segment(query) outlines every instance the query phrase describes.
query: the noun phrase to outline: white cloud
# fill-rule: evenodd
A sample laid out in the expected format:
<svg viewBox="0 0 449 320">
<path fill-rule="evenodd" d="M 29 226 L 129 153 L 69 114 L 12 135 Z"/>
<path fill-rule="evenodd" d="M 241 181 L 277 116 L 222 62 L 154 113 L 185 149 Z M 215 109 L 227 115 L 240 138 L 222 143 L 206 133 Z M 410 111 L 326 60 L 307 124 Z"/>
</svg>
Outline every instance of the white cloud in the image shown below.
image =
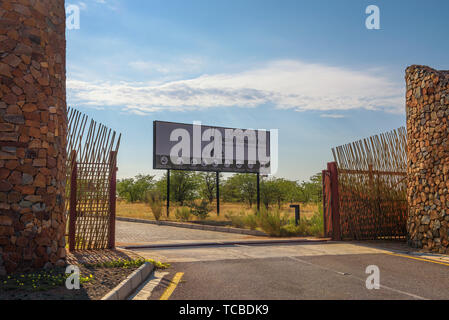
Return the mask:
<svg viewBox="0 0 449 320">
<path fill-rule="evenodd" d="M 345 118 L 345 116 L 340 114 L 321 114 L 320 117 L 324 118 L 328 118 L 337 119 Z"/>
<path fill-rule="evenodd" d="M 398 113 L 403 112 L 403 86 L 377 74 L 317 64 L 308 64 L 300 61 L 284 60 L 269 63 L 261 67 L 237 73 L 224 73 L 212 75 L 205 74 L 196 78 L 156 83 L 130 82 L 113 83 L 106 81 L 89 82 L 84 80 L 69 79 L 67 82 L 69 103 L 74 105 L 79 104 L 95 106 L 120 106 L 129 111 L 134 110 L 137 115 L 163 110 L 177 111 L 218 107 L 256 107 L 262 105 L 270 105 L 277 108 L 305 111 L 311 110 L 324 112 L 357 109 L 379 110 Z M 136 67 L 160 68 L 159 72 L 173 72 L 171 68 L 163 69 L 158 65 L 145 62 L 134 62 L 129 65 Z"/>
<path fill-rule="evenodd" d="M 85 2 L 78 2 L 78 5 L 81 10 L 86 10 L 87 8 L 87 6 Z"/>
<path fill-rule="evenodd" d="M 140 60 L 136 61 L 132 61 L 128 63 L 128 66 L 134 70 L 139 72 L 150 73 L 157 73 L 166 75 L 171 73 L 171 75 L 190 72 L 199 72 L 205 63 L 201 59 L 195 58 L 188 58 L 181 58 L 177 60 L 177 63 L 157 63 L 150 61 L 144 61 Z"/>
</svg>

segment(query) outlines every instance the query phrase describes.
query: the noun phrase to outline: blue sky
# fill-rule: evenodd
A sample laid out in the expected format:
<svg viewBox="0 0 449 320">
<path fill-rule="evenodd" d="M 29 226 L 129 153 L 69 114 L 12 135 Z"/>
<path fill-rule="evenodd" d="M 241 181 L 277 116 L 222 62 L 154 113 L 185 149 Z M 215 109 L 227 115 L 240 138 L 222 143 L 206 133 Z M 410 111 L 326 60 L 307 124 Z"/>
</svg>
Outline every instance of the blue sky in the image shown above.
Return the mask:
<svg viewBox="0 0 449 320">
<path fill-rule="evenodd" d="M 276 176 L 303 181 L 315 173 L 320 172 L 333 157 L 330 148 L 405 125 L 405 99 L 404 70 L 410 64 L 422 64 L 445 70 L 449 69 L 449 44 L 447 40 L 449 1 L 323 0 L 308 1 L 200 0 L 157 1 L 145 0 L 75 0 L 65 2 L 81 7 L 81 29 L 67 31 L 67 85 L 68 103 L 123 134 L 119 157 L 119 178 L 130 177 L 139 173 L 162 174 L 152 170 L 152 124 L 154 119 L 190 123 L 201 120 L 202 124 L 242 128 L 279 129 L 279 170 Z M 368 30 L 365 26 L 367 5 L 377 5 L 380 9 L 381 30 Z"/>
</svg>

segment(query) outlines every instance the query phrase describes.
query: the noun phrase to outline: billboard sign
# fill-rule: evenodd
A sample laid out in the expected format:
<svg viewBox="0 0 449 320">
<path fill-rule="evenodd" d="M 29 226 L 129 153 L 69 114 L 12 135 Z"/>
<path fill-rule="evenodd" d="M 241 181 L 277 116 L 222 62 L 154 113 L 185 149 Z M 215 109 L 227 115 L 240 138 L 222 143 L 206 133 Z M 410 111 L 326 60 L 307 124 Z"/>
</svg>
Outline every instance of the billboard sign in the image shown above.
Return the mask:
<svg viewBox="0 0 449 320">
<path fill-rule="evenodd" d="M 270 132 L 265 130 L 239 129 L 219 127 L 204 126 L 199 123 L 190 124 L 156 121 L 154 122 L 153 169 L 204 171 L 271 174 L 270 142 Z"/>
</svg>

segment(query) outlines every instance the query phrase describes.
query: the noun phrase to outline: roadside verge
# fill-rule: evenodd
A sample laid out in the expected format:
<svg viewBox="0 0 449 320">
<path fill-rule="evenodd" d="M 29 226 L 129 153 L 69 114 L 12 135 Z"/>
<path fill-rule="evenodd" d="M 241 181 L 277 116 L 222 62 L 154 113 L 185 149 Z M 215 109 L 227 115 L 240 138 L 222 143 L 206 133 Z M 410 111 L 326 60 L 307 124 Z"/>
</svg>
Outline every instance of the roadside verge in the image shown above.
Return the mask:
<svg viewBox="0 0 449 320">
<path fill-rule="evenodd" d="M 124 300 L 142 284 L 147 278 L 154 269 L 154 265 L 150 262 L 146 262 L 130 275 L 100 300 Z"/>
</svg>

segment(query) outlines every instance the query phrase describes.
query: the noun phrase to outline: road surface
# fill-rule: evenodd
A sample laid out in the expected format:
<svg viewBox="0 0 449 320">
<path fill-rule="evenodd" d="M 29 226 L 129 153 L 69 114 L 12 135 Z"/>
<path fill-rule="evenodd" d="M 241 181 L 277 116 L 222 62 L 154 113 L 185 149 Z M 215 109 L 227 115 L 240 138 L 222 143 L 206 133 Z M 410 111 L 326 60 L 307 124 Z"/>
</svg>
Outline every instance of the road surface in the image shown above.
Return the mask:
<svg viewBox="0 0 449 320">
<path fill-rule="evenodd" d="M 162 299 L 188 300 L 268 300 L 353 299 L 411 299 L 415 300 L 432 299 L 449 299 L 449 256 L 422 256 L 415 253 L 410 254 L 404 245 L 391 245 L 357 242 L 329 242 L 327 243 L 316 243 L 261 245 L 243 245 L 180 247 L 153 249 L 138 249 L 134 251 L 145 257 L 171 263 L 171 267 L 167 270 L 158 271 L 130 298 L 154 300 Z M 210 240 L 213 235 L 206 231 L 166 227 L 175 234 L 179 233 L 176 241 L 195 240 L 202 241 L 201 232 L 205 232 L 204 237 Z M 367 289 L 366 281 L 369 276 L 366 272 L 367 266 L 378 266 L 380 289 Z M 230 239 L 236 235 L 225 235 L 218 233 L 217 238 L 223 237 Z M 158 226 L 141 226 L 149 231 Z M 189 231 L 194 231 L 195 235 L 189 235 Z"/>
</svg>

